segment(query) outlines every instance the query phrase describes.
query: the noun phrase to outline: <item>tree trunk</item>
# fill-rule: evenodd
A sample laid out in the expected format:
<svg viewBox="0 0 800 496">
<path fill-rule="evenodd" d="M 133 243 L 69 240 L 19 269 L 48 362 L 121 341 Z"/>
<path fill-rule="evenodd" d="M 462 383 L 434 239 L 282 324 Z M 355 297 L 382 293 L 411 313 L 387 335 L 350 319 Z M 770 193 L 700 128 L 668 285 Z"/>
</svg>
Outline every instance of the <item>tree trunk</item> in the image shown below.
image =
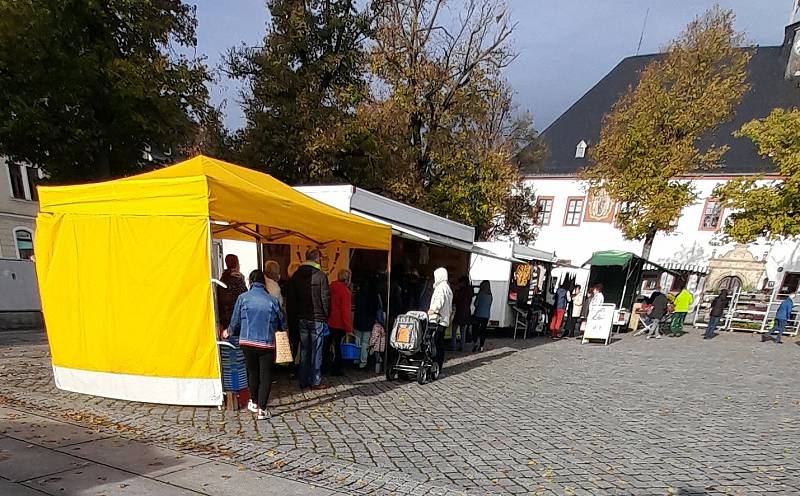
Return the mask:
<svg viewBox="0 0 800 496">
<path fill-rule="evenodd" d="M 646 260 L 649 260 L 650 255 L 652 247 L 656 232 L 653 231 L 648 233 L 645 238 L 643 246 L 642 251 L 641 257 Z"/>
</svg>

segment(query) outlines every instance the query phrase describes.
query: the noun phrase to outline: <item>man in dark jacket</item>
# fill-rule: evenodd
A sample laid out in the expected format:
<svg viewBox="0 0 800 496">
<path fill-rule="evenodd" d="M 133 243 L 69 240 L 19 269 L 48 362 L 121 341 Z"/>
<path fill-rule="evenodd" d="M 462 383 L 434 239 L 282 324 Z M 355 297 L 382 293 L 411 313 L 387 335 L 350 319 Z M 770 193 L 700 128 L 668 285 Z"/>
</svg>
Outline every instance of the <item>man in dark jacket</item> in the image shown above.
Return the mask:
<svg viewBox="0 0 800 496">
<path fill-rule="evenodd" d="M 668 301 L 665 295 L 659 291 L 655 291 L 651 296 L 651 307 L 646 319 L 646 321 L 649 327 L 648 339 L 655 337 L 657 339 L 661 338 L 660 327 L 660 322 L 666 313 L 667 311 Z"/>
<path fill-rule="evenodd" d="M 323 345 L 330 305 L 330 297 L 327 276 L 320 268 L 320 250 L 311 247 L 306 253 L 306 262 L 297 269 L 290 279 L 288 287 L 288 307 L 293 319 L 296 319 L 300 335 L 300 369 L 299 380 L 301 388 L 324 389 L 325 385 L 321 384 L 321 370 Z"/>
<path fill-rule="evenodd" d="M 706 331 L 704 335 L 704 339 L 710 339 L 714 337 L 716 328 L 720 320 L 723 315 L 728 303 L 727 289 L 721 289 L 719 294 L 712 302 L 710 312 L 710 316 Z"/>
<path fill-rule="evenodd" d="M 221 276 L 220 279 L 227 287 L 217 286 L 217 302 L 220 328 L 225 329 L 229 327 L 235 303 L 240 295 L 248 290 L 243 276 L 239 271 L 239 261 L 237 256 L 233 254 L 228 254 L 225 258 L 226 269 Z"/>
</svg>

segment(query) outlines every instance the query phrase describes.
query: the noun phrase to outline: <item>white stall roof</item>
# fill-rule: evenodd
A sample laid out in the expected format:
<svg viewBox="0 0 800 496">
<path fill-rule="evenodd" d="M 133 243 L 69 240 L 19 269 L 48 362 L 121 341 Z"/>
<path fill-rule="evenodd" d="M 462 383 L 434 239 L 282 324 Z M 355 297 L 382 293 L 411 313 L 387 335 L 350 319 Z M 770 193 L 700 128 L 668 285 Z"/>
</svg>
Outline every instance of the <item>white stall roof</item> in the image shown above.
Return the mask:
<svg viewBox="0 0 800 496">
<path fill-rule="evenodd" d="M 495 241 L 491 242 L 479 242 L 475 244 L 481 248 L 503 258 L 517 262 L 522 262 L 541 261 L 551 263 L 556 261 L 557 259 L 554 253 L 537 249 L 510 241 Z"/>
<path fill-rule="evenodd" d="M 547 262 L 555 262 L 557 259 L 555 253 L 544 251 L 524 245 L 514 243 L 512 255 L 515 257 L 527 261 L 531 261 L 535 260 Z"/>
<path fill-rule="evenodd" d="M 458 249 L 462 251 L 482 254 L 497 257 L 496 254 L 473 245 L 475 234 L 474 228 L 436 215 L 365 190 L 349 185 L 338 185 L 334 186 L 301 186 L 294 188 L 309 196 L 334 207 L 375 221 L 391 225 L 395 235 L 406 238 Z"/>
</svg>

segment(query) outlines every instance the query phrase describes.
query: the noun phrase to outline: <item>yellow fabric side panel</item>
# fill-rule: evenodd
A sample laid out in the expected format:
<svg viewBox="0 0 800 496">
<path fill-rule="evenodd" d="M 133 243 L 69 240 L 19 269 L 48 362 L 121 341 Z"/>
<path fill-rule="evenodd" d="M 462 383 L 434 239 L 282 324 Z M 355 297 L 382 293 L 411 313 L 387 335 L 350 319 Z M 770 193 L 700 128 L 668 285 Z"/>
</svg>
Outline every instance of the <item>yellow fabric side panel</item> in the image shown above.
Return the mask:
<svg viewBox="0 0 800 496">
<path fill-rule="evenodd" d="M 148 215 L 171 215 L 208 216 L 208 189 L 207 178 L 202 175 L 176 178 L 142 180 L 130 179 L 72 186 L 38 187 L 41 212 L 87 214 Z"/>
<path fill-rule="evenodd" d="M 214 325 L 213 301 L 210 285 L 208 222 L 205 217 L 162 217 L 58 214 L 40 213 L 37 219 L 36 262 L 43 308 L 54 365 L 82 370 L 162 377 L 189 378 L 219 378 L 219 370 Z"/>
</svg>

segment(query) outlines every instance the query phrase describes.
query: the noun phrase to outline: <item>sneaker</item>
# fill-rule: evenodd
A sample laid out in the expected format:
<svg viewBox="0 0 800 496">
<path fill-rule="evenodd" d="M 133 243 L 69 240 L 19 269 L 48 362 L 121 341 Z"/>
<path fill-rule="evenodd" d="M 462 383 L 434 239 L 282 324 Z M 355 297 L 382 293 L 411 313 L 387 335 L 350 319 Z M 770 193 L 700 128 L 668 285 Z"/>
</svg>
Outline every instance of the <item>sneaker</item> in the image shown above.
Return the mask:
<svg viewBox="0 0 800 496">
<path fill-rule="evenodd" d="M 645 339 L 650 339 L 654 337 L 649 335 L 645 337 L 647 338 Z"/>
<path fill-rule="evenodd" d="M 258 409 L 255 403 L 251 400 L 248 400 L 247 409 L 249 411 L 255 413 L 257 413 Z"/>
<path fill-rule="evenodd" d="M 268 410 L 264 410 L 258 409 L 257 412 L 257 420 L 266 420 L 271 418 L 271 414 Z"/>
<path fill-rule="evenodd" d="M 479 350 L 477 351 L 482 352 L 484 351 L 484 348 L 483 347 L 479 347 Z"/>
<path fill-rule="evenodd" d="M 656 339 L 661 339 L 662 337 L 662 335 L 658 334 L 660 335 L 656 335 L 655 338 Z"/>
<path fill-rule="evenodd" d="M 311 387 L 312 390 L 323 390 L 328 388 L 329 387 L 325 384 L 321 383 L 320 384 L 312 386 Z"/>
</svg>

